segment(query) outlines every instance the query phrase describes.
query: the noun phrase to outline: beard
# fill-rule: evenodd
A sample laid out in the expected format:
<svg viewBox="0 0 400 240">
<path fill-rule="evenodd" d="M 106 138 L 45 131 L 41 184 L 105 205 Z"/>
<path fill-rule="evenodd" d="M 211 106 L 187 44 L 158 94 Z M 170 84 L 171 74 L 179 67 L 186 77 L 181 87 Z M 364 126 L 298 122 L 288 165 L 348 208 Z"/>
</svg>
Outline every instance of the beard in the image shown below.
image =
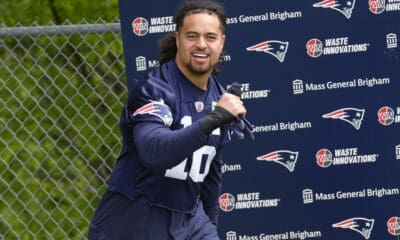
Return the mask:
<svg viewBox="0 0 400 240">
<path fill-rule="evenodd" d="M 189 61 L 189 62 L 185 64 L 187 69 L 193 74 L 198 75 L 208 74 L 208 73 L 212 72 L 212 71 L 216 65 L 216 63 L 213 64 L 210 59 L 210 61 L 206 62 L 202 64 L 198 64 L 192 61 Z"/>
</svg>

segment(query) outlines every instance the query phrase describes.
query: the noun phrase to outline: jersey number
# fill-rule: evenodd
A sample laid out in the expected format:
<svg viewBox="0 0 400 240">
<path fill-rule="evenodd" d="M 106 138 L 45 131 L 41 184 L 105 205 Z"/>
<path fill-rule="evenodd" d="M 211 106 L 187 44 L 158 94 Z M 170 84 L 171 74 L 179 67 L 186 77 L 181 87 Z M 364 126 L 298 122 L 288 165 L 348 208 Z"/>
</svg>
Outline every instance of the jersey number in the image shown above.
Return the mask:
<svg viewBox="0 0 400 240">
<path fill-rule="evenodd" d="M 166 170 L 165 176 L 181 180 L 186 180 L 188 176 L 195 182 L 203 182 L 209 171 L 210 166 L 212 161 L 216 154 L 216 150 L 215 147 L 206 145 L 196 150 L 192 155 L 192 162 L 191 166 L 189 170 L 187 170 L 188 158 L 182 161 L 181 163 L 170 169 Z M 185 127 L 189 126 L 192 122 L 191 116 L 186 116 L 181 119 L 181 123 Z M 203 170 L 202 172 L 202 166 L 204 166 Z"/>
</svg>

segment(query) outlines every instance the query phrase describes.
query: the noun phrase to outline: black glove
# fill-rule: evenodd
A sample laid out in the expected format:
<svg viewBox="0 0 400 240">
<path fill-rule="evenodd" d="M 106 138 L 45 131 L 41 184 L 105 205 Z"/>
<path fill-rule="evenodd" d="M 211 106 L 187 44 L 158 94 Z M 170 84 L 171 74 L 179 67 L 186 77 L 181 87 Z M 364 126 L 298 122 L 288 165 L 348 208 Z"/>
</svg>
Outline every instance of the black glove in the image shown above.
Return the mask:
<svg viewBox="0 0 400 240">
<path fill-rule="evenodd" d="M 235 135 L 240 139 L 246 138 L 246 139 L 250 141 L 254 141 L 255 138 L 253 132 L 252 134 L 253 129 L 252 124 L 243 116 L 238 116 L 231 124 L 231 128 L 230 128 L 234 135 Z M 232 94 L 241 97 L 241 86 L 243 86 L 239 83 L 235 82 L 230 85 L 230 86 L 227 91 Z"/>
<path fill-rule="evenodd" d="M 224 125 L 227 124 L 231 123 L 235 118 L 230 112 L 223 108 L 218 106 L 216 106 L 214 110 L 200 120 L 203 127 L 205 133 L 208 135 L 215 129 Z"/>
</svg>

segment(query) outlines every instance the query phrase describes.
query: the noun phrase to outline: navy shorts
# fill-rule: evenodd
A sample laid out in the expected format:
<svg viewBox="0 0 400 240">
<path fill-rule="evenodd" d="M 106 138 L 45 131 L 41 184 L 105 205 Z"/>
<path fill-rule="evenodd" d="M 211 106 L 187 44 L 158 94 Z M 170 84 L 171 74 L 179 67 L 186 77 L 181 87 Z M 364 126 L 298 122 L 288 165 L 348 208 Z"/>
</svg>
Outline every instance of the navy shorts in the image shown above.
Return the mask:
<svg viewBox="0 0 400 240">
<path fill-rule="evenodd" d="M 212 224 L 209 218 L 204 211 L 200 201 L 194 214 L 181 213 L 170 211 L 166 209 L 154 206 L 150 206 L 139 201 L 129 199 L 121 194 L 108 191 L 103 197 L 90 223 L 88 235 L 88 240 L 219 240 L 217 232 L 216 226 Z"/>
</svg>

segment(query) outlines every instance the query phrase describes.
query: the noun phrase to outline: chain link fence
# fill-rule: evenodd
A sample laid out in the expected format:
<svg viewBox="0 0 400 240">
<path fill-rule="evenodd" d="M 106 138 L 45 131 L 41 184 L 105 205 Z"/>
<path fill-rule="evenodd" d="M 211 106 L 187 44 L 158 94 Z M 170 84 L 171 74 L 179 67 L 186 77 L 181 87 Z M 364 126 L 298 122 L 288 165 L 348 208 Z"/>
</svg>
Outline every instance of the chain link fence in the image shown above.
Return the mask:
<svg viewBox="0 0 400 240">
<path fill-rule="evenodd" d="M 120 149 L 119 115 L 127 94 L 126 90 L 122 40 L 119 23 L 105 23 L 100 20 L 95 25 L 83 21 L 76 26 L 68 22 L 61 25 L 0 27 L 0 197 L 0 239 L 85 239 L 90 219 L 96 206 L 105 190 L 107 180 Z"/>
</svg>

